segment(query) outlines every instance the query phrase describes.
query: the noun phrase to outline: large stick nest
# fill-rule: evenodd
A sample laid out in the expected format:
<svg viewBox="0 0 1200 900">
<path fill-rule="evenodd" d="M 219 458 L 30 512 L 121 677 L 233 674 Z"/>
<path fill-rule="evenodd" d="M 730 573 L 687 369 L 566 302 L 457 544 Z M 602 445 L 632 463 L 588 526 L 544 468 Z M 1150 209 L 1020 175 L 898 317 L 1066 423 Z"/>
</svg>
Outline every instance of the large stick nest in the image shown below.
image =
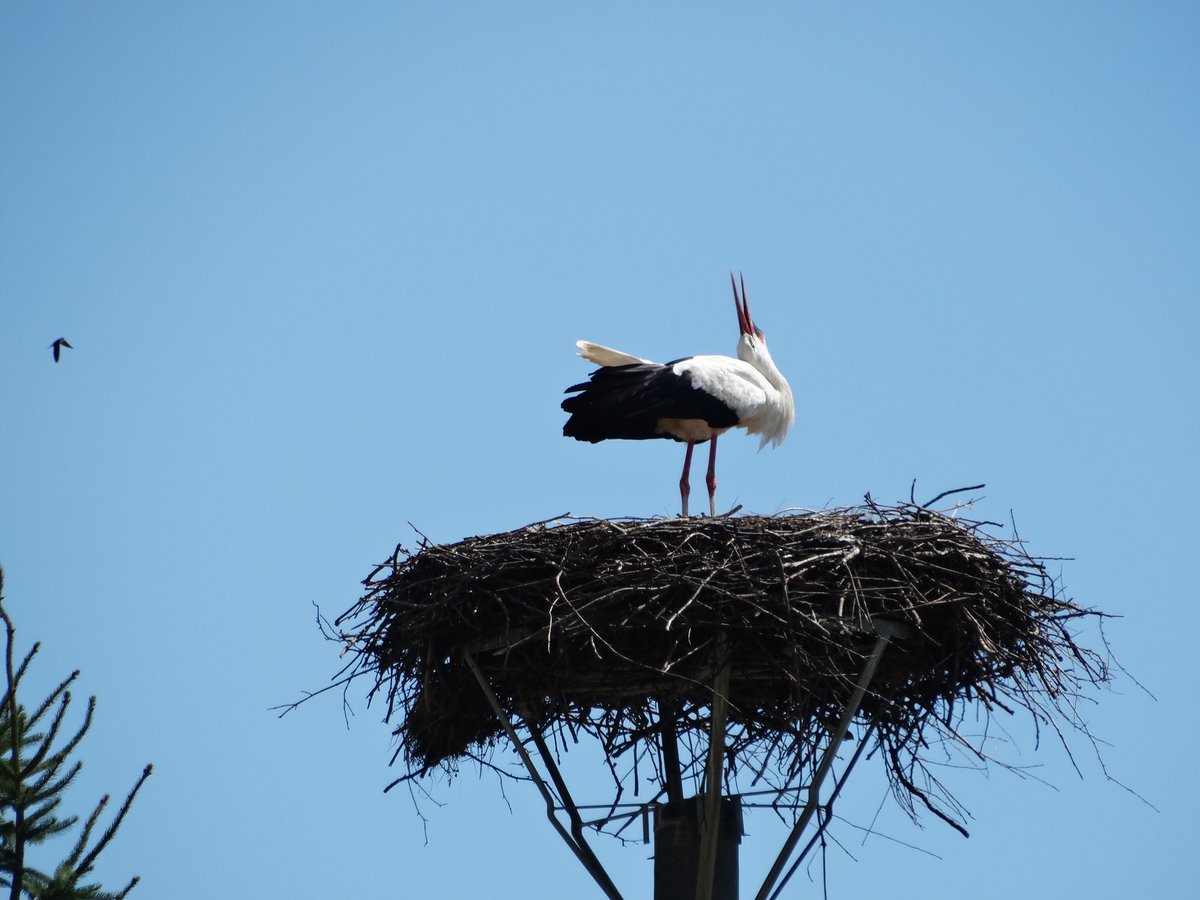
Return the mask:
<svg viewBox="0 0 1200 900">
<path fill-rule="evenodd" d="M 715 671 L 730 665 L 727 779 L 742 769 L 783 790 L 798 784 L 844 709 L 880 632 L 893 635 L 860 712 L 860 726 L 872 730 L 904 799 L 917 798 L 939 815 L 955 804 L 933 784 L 921 754 L 950 735 L 970 700 L 986 711 L 1027 709 L 1040 724 L 1080 726 L 1072 711 L 1081 688 L 1109 678 L 1103 658 L 1076 645 L 1071 623 L 1094 614 L 1063 598 L 1041 561 L 1028 555 L 1020 541 L 995 538 L 987 527 L 909 504 L 887 508 L 871 503 L 863 507 L 774 516 L 633 520 L 558 520 L 442 546 L 425 541 L 415 553 L 401 547 L 365 581 L 366 594 L 335 623 L 352 652 L 351 673 L 374 673 L 372 696 L 383 695 L 410 775 L 484 755 L 504 731 L 468 665 L 468 653 L 477 661 L 505 709 L 531 728 L 565 737 L 589 732 L 600 740 L 611 761 L 632 749 L 632 760 L 661 775 L 663 728 L 684 744 L 684 775 L 703 768 L 703 743 L 693 739 L 708 727 Z"/>
</svg>

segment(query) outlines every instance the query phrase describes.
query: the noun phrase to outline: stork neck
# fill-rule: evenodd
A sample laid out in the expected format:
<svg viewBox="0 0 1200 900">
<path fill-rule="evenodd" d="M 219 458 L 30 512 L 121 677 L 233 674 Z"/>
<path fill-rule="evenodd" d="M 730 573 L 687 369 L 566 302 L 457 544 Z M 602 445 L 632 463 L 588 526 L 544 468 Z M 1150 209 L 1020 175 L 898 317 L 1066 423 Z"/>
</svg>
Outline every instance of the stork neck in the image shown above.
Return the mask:
<svg viewBox="0 0 1200 900">
<path fill-rule="evenodd" d="M 787 381 L 775 364 L 765 346 L 759 346 L 752 349 L 747 348 L 749 352 L 742 358 L 760 372 L 769 383 L 778 390 L 782 392 L 787 391 L 790 395 L 790 387 Z"/>
</svg>

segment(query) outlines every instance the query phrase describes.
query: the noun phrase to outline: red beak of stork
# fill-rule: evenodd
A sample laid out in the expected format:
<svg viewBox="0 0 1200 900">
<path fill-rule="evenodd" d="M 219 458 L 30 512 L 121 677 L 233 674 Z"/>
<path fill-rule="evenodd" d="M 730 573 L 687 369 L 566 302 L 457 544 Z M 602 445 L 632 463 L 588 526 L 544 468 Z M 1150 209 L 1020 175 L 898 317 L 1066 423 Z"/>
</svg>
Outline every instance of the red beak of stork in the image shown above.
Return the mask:
<svg viewBox="0 0 1200 900">
<path fill-rule="evenodd" d="M 744 335 L 755 336 L 762 340 L 762 331 L 754 325 L 748 306 L 744 281 L 744 277 L 739 276 L 741 289 L 739 297 L 739 285 L 731 271 L 731 283 L 738 315 L 740 333 Z"/>
</svg>

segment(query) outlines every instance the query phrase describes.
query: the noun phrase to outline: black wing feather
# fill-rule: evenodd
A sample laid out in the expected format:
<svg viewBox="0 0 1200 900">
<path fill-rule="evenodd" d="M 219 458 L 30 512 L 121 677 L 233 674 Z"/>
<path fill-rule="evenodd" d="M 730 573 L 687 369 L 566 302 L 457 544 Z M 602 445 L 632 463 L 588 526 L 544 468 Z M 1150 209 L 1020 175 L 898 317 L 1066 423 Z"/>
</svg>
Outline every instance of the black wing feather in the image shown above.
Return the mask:
<svg viewBox="0 0 1200 900">
<path fill-rule="evenodd" d="M 658 421 L 664 418 L 699 419 L 716 428 L 729 428 L 739 423 L 736 412 L 713 396 L 693 386 L 689 373 L 677 374 L 672 367 L 683 359 L 662 365 L 642 363 L 601 368 L 592 373 L 588 381 L 568 387 L 565 392 L 575 394 L 562 402 L 561 409 L 572 414 L 562 429 L 565 436 L 594 443 L 607 439 L 672 439 L 672 435 L 658 432 Z"/>
</svg>

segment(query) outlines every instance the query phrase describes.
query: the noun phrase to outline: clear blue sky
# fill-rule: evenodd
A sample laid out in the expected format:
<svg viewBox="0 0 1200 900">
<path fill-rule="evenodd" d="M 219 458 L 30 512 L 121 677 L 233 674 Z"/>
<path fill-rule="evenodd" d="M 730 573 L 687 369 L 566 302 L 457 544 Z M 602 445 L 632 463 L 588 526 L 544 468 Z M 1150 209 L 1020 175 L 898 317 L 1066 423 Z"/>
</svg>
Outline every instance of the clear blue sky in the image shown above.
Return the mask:
<svg viewBox="0 0 1200 900">
<path fill-rule="evenodd" d="M 100 702 L 77 804 L 127 789 L 147 760 L 157 768 L 101 872 L 113 884 L 141 872 L 140 897 L 598 897 L 545 821 L 532 791 L 472 775 L 431 785 L 427 837 L 406 791 L 383 795 L 392 739 L 358 691 L 349 730 L 333 696 L 280 720 L 268 709 L 324 682 L 340 661 L 314 628 L 314 603 L 334 615 L 357 599 L 360 579 L 416 526 L 437 541 L 506 529 L 558 514 L 659 516 L 676 510 L 679 448 L 668 442 L 584 445 L 561 438 L 561 389 L 587 374 L 572 341 L 586 337 L 657 359 L 735 348 L 727 272 L 744 270 L 753 309 L 797 395 L 798 424 L 778 451 L 736 435 L 722 443 L 720 502 L 758 512 L 891 499 L 986 481 L 976 517 L 1015 521 L 1035 552 L 1059 557 L 1068 594 L 1120 617 L 1108 629 L 1115 651 L 1158 700 L 1125 681 L 1086 709 L 1111 772 L 1158 806 L 1157 813 L 1105 779 L 1086 744 L 1075 747 L 1082 780 L 1051 740 L 1035 752 L 1018 726 L 1009 757 L 1054 787 L 995 771 L 946 773 L 974 815 L 971 838 L 885 810 L 876 827 L 924 853 L 843 826 L 829 858 L 831 896 L 1115 897 L 1192 895 L 1197 881 L 1194 658 L 1200 284 L 1200 8 L 1191 3 L 759 4 L 736 12 L 726 4 L 15 3 L 0 9 L 0 550 L 21 639 L 46 643 L 35 673 L 47 687 L 75 666 Z M 650 895 L 649 848 L 596 841 L 629 898 Z M 747 895 L 783 838 L 767 814 L 750 817 L 742 857 Z M 865 826 L 885 796 L 877 778 L 864 773 L 844 811 Z M 605 797 L 605 774 L 582 763 L 573 768 L 580 800 Z M 76 347 L 55 366 L 47 346 L 61 334 Z M 791 897 L 819 897 L 819 887 L 797 878 Z"/>
</svg>

